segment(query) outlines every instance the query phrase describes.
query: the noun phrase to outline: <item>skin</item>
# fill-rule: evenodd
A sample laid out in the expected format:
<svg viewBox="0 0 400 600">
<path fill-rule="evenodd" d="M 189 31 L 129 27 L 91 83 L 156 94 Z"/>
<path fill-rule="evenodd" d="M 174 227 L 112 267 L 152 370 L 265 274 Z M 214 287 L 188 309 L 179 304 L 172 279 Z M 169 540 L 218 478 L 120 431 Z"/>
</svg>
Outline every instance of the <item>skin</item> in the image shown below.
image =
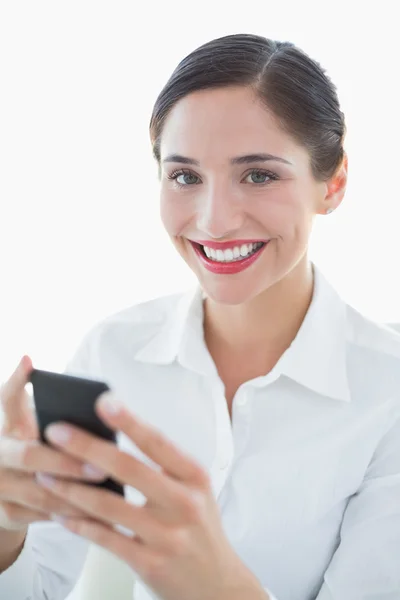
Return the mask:
<svg viewBox="0 0 400 600">
<path fill-rule="evenodd" d="M 204 90 L 193 93 L 180 100 L 167 117 L 161 138 L 160 150 L 161 156 L 161 218 L 174 246 L 196 276 L 207 297 L 205 303 L 205 336 L 223 346 L 225 351 L 241 352 L 271 345 L 287 347 L 293 339 L 305 315 L 312 297 L 313 281 L 311 265 L 307 255 L 307 248 L 315 216 L 339 205 L 344 195 L 347 177 L 347 158 L 335 175 L 327 182 L 317 181 L 312 174 L 308 150 L 280 128 L 272 112 L 268 111 L 247 87 Z M 229 241 L 242 239 L 271 240 L 256 262 L 240 273 L 225 275 L 211 273 L 202 265 L 189 240 Z M 256 153 L 268 153 L 292 164 L 286 164 L 277 160 L 237 165 L 231 165 L 230 158 Z M 196 165 L 165 161 L 172 153 L 195 159 L 200 164 Z M 262 174 L 251 174 L 252 168 L 272 171 L 277 180 Z M 173 172 L 182 168 L 189 174 L 178 176 L 178 181 L 168 179 Z M 185 185 L 179 188 L 176 181 Z"/>
</svg>

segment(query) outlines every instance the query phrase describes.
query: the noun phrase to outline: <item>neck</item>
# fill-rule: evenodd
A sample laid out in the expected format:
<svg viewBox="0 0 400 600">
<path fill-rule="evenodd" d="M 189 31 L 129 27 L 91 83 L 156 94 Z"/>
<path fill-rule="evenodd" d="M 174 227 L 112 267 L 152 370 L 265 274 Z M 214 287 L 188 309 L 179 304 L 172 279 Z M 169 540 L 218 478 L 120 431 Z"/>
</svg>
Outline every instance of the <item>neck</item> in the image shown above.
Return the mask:
<svg viewBox="0 0 400 600">
<path fill-rule="evenodd" d="M 304 319 L 310 305 L 313 293 L 313 273 L 312 266 L 306 257 L 287 275 L 281 280 L 248 302 L 238 305 L 224 305 L 216 303 L 211 298 L 206 298 L 204 305 L 204 324 L 205 338 L 208 346 L 218 347 L 225 352 L 240 355 L 247 351 L 254 351 L 264 347 L 268 353 L 273 349 L 280 355 L 288 348 L 294 339 Z"/>
</svg>

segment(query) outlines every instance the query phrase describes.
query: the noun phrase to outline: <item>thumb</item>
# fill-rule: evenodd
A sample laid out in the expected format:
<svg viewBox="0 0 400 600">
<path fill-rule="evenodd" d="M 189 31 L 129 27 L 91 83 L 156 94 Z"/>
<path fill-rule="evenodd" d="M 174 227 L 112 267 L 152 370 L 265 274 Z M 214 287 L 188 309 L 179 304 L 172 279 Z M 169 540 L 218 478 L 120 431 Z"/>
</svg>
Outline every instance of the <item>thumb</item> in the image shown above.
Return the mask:
<svg viewBox="0 0 400 600">
<path fill-rule="evenodd" d="M 4 435 L 11 435 L 30 439 L 37 437 L 37 427 L 35 418 L 30 405 L 30 397 L 25 388 L 30 374 L 33 369 L 32 360 L 25 354 L 15 370 L 6 382 L 0 387 L 0 398 L 1 406 L 4 417 L 4 422 L 0 432 Z"/>
</svg>

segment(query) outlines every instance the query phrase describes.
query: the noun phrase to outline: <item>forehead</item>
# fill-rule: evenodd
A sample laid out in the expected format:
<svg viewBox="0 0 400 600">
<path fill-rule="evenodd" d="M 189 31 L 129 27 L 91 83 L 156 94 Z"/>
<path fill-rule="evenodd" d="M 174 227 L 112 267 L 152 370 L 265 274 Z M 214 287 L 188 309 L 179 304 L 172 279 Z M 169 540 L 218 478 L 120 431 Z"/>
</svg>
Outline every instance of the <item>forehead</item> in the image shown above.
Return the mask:
<svg viewBox="0 0 400 600">
<path fill-rule="evenodd" d="M 242 87 L 226 87 L 222 88 L 202 90 L 192 93 L 178 101 L 166 118 L 160 143 L 161 159 L 168 154 L 177 153 L 192 157 L 204 162 L 222 157 L 262 151 L 284 156 L 295 161 L 296 154 L 305 152 L 288 133 L 283 131 L 272 112 L 264 106 L 251 89 Z"/>
</svg>

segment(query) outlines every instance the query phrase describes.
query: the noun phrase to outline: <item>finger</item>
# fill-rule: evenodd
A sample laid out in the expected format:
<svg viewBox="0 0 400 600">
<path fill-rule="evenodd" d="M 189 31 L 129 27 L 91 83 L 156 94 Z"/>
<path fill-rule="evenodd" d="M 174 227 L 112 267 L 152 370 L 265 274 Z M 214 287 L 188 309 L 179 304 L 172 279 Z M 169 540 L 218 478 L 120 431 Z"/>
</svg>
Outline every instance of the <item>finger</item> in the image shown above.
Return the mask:
<svg viewBox="0 0 400 600">
<path fill-rule="evenodd" d="M 65 527 L 75 534 L 83 537 L 104 548 L 131 566 L 136 573 L 143 578 L 152 573 L 157 566 L 157 562 L 163 558 L 155 552 L 151 550 L 138 539 L 117 532 L 112 527 L 94 520 L 88 519 L 60 519 L 54 518 Z"/>
<path fill-rule="evenodd" d="M 33 522 L 37 521 L 50 520 L 51 516 L 41 511 L 31 509 L 11 502 L 2 501 L 2 505 L 0 508 L 0 524 L 3 520 L 4 516 L 6 521 L 11 522 L 16 524 L 14 529 L 19 529 L 21 526 L 28 525 Z"/>
<path fill-rule="evenodd" d="M 16 406 L 14 406 L 19 397 L 20 393 L 28 382 L 28 377 L 32 369 L 32 363 L 29 357 L 24 356 L 19 363 L 14 371 L 6 382 L 2 384 L 0 388 L 1 394 L 1 400 L 4 411 L 5 409 L 11 415 L 13 411 L 18 410 Z"/>
<path fill-rule="evenodd" d="M 0 437 L 0 467 L 28 472 L 33 472 L 42 471 L 64 477 L 68 477 L 98 481 L 105 480 L 105 473 L 98 470 L 97 474 L 93 468 L 90 470 L 87 465 L 66 454 L 37 441 L 27 441 L 14 439 L 10 437 Z"/>
<path fill-rule="evenodd" d="M 101 469 L 120 483 L 134 487 L 147 497 L 150 502 L 172 509 L 173 513 L 185 511 L 187 503 L 188 493 L 183 485 L 179 482 L 174 480 L 167 475 L 137 459 L 126 452 L 120 450 L 114 443 L 103 440 L 79 428 L 64 423 L 50 426 L 46 429 L 46 434 L 52 443 L 61 447 L 64 451 L 72 456 L 89 463 Z M 69 433 L 68 438 L 64 436 L 56 441 L 54 434 L 57 430 Z"/>
<path fill-rule="evenodd" d="M 62 498 L 56 496 L 37 483 L 36 479 L 32 476 L 21 476 L 15 473 L 11 472 L 7 474 L 7 479 L 3 476 L 0 482 L 0 496 L 1 502 L 12 504 L 34 511 L 46 514 L 50 514 L 54 513 L 69 516 L 84 516 L 88 513 L 70 504 Z"/>
<path fill-rule="evenodd" d="M 0 386 L 0 396 L 1 406 L 4 413 L 4 422 L 2 428 L 3 434 L 18 430 L 22 436 L 26 432 L 31 438 L 32 432 L 36 433 L 37 428 L 34 417 L 29 405 L 29 396 L 25 389 L 29 375 L 32 370 L 32 363 L 29 357 L 24 356 L 15 370 L 7 381 Z"/>
<path fill-rule="evenodd" d="M 96 403 L 96 411 L 109 427 L 116 431 L 120 431 L 127 435 L 143 453 L 156 463 L 162 467 L 167 474 L 184 483 L 190 483 L 201 487 L 208 485 L 208 476 L 201 466 L 180 450 L 160 431 L 139 419 L 120 403 L 116 401 L 111 393 L 103 393 Z"/>
<path fill-rule="evenodd" d="M 145 542 L 161 549 L 168 546 L 171 536 L 169 527 L 158 520 L 144 508 L 132 505 L 111 491 L 105 490 L 59 480 L 39 473 L 36 480 L 47 489 L 73 506 L 85 512 L 90 518 L 112 525 L 119 525 L 139 535 Z"/>
</svg>

